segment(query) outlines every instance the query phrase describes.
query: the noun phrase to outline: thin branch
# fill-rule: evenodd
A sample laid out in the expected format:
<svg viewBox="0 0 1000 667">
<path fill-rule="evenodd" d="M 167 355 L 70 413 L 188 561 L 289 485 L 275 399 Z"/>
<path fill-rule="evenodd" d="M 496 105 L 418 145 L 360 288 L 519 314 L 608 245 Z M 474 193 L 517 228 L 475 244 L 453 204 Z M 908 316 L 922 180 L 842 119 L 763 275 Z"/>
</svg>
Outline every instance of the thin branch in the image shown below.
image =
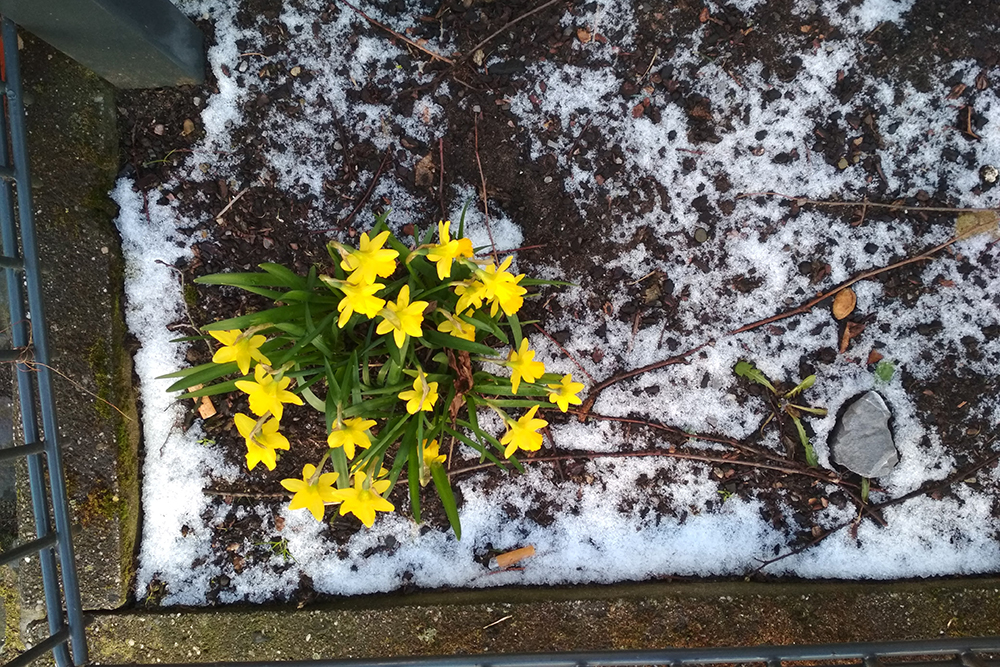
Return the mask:
<svg viewBox="0 0 1000 667">
<path fill-rule="evenodd" d="M 559 348 L 581 371 L 583 373 L 593 382 L 597 382 L 577 360 L 573 355 L 572 355 L 560 344 L 545 330 L 539 325 L 539 324 L 534 323 L 535 328 L 540 332 Z"/>
<path fill-rule="evenodd" d="M 416 42 L 397 32 L 385 25 L 369 16 L 346 0 L 338 0 L 370 23 L 423 52 L 429 55 L 433 59 L 437 59 L 454 66 L 455 61 L 430 50 Z"/>
<path fill-rule="evenodd" d="M 453 68 L 469 59 L 480 49 L 512 26 L 529 17 L 560 1 L 561 0 L 550 0 L 537 7 L 513 19 L 478 43 L 463 55 L 457 59 L 452 66 Z"/>
<path fill-rule="evenodd" d="M 581 407 L 578 415 L 581 422 L 585 421 L 586 417 L 597 398 L 603 390 L 612 385 L 629 378 L 654 370 L 671 365 L 686 362 L 688 356 L 715 342 L 709 341 L 673 357 L 622 373 L 600 383 L 593 388 Z"/>
<path fill-rule="evenodd" d="M 231 199 L 228 203 L 215 217 L 215 222 L 220 222 L 224 214 L 228 212 L 237 201 L 246 194 L 246 192 L 250 189 L 250 185 L 241 191 Z"/>
<path fill-rule="evenodd" d="M 644 451 L 627 452 L 594 452 L 582 451 L 569 454 L 521 459 L 521 463 L 538 462 L 553 462 L 580 459 L 654 457 L 674 458 L 699 462 L 741 466 L 762 469 L 772 470 L 793 475 L 801 475 L 832 483 L 837 483 L 834 479 L 820 473 L 807 469 L 801 469 L 743 460 L 664 450 Z M 491 462 L 450 471 L 448 476 L 455 476 L 493 467 L 497 465 Z"/>
<path fill-rule="evenodd" d="M 448 218 L 445 206 L 444 195 L 444 159 L 443 138 L 442 136 L 439 140 L 439 198 L 442 220 Z"/>
<path fill-rule="evenodd" d="M 369 187 L 365 194 L 348 216 L 335 227 L 316 230 L 310 230 L 310 234 L 324 233 L 334 231 L 340 231 L 346 228 L 353 218 L 368 200 L 372 193 L 382 174 L 391 154 L 393 146 L 391 144 L 387 149 L 380 164 L 376 173 L 373 178 Z"/>
<path fill-rule="evenodd" d="M 239 498 L 253 498 L 257 499 L 264 498 L 279 498 L 284 499 L 288 498 L 292 494 L 286 493 L 260 493 L 238 492 L 208 488 L 202 489 L 203 495 Z"/>
<path fill-rule="evenodd" d="M 993 464 L 1000 460 L 1000 451 L 980 463 L 947 479 L 942 483 L 929 486 L 924 486 L 914 491 L 894 499 L 870 507 L 871 510 L 880 513 L 885 508 L 902 503 L 913 498 L 944 489 L 961 480 L 966 479 L 980 470 Z M 756 574 L 762 571 L 767 566 L 803 552 L 821 542 L 830 535 L 854 523 L 853 518 L 830 529 L 804 545 L 771 559 L 762 562 L 751 574 Z"/>
<path fill-rule="evenodd" d="M 481 180 L 485 222 L 492 249 L 493 258 L 495 263 L 499 266 L 499 262 L 496 245 L 491 228 L 489 216 L 488 201 L 486 181 L 481 163 L 478 145 L 478 120 L 479 114 L 474 115 L 475 139 L 475 155 Z"/>
<path fill-rule="evenodd" d="M 962 208 L 940 207 L 911 206 L 895 203 L 885 203 L 866 201 L 839 201 L 815 200 L 773 191 L 760 191 L 762 192 L 742 193 L 735 198 L 740 199 L 759 196 L 772 196 L 792 200 L 801 205 L 805 204 L 819 206 L 844 207 L 855 207 L 862 206 L 906 211 L 929 212 L 948 212 L 957 213 L 987 211 L 996 211 L 998 208 Z"/>
<path fill-rule="evenodd" d="M 796 308 L 743 326 L 727 333 L 727 335 L 734 335 L 758 328 L 766 324 L 807 312 L 819 303 L 833 296 L 840 291 L 860 281 L 909 264 L 931 259 L 936 254 L 958 241 L 962 238 L 957 236 L 918 255 L 884 267 L 863 272 L 842 283 L 828 291 L 817 296 Z"/>
</svg>

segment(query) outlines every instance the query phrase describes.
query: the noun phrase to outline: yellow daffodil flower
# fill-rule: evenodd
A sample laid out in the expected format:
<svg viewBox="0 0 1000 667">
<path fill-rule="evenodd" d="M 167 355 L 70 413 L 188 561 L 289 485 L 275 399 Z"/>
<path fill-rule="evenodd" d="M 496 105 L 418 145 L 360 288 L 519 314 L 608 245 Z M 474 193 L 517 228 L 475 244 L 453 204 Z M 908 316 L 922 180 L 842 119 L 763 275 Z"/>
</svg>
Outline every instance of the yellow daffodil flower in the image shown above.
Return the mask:
<svg viewBox="0 0 1000 667">
<path fill-rule="evenodd" d="M 463 320 L 456 316 L 445 314 L 446 319 L 438 325 L 437 330 L 455 337 L 470 341 L 475 343 L 476 333 L 475 326 Z M 473 311 L 469 310 L 466 314 L 467 317 L 472 315 Z"/>
<path fill-rule="evenodd" d="M 375 282 L 378 277 L 389 277 L 395 272 L 398 251 L 382 248 L 389 236 L 389 231 L 384 231 L 371 240 L 366 232 L 361 234 L 359 249 L 348 252 L 341 262 L 341 267 L 346 271 L 351 272 L 347 280 L 353 284 L 370 284 Z"/>
<path fill-rule="evenodd" d="M 508 359 L 504 364 L 512 370 L 511 382 L 513 391 L 515 395 L 522 379 L 526 382 L 533 382 L 545 373 L 544 362 L 534 361 L 535 351 L 528 350 L 528 342 L 527 338 L 522 338 L 518 351 L 511 350 Z"/>
<path fill-rule="evenodd" d="M 302 479 L 285 479 L 281 481 L 283 487 L 294 493 L 289 509 L 294 510 L 304 508 L 308 509 L 316 520 L 322 520 L 325 512 L 325 503 L 338 502 L 338 491 L 332 488 L 338 477 L 338 473 L 333 472 L 316 475 L 317 469 L 313 464 L 306 464 L 303 468 L 303 474 Z"/>
<path fill-rule="evenodd" d="M 398 397 L 403 400 L 407 401 L 406 407 L 408 414 L 415 414 L 420 411 L 432 411 L 434 403 L 438 400 L 438 382 L 430 382 L 425 384 L 425 377 L 423 373 L 420 373 L 413 382 L 413 389 L 404 391 L 399 393 Z"/>
<path fill-rule="evenodd" d="M 342 516 L 352 512 L 366 527 L 372 527 L 377 511 L 390 512 L 396 508 L 391 503 L 380 495 L 386 491 L 390 485 L 389 479 L 366 482 L 367 477 L 364 472 L 357 472 L 354 476 L 355 484 L 353 488 L 339 490 L 334 492 L 341 503 L 340 512 Z"/>
<path fill-rule="evenodd" d="M 224 346 L 213 354 L 212 363 L 221 364 L 235 360 L 242 375 L 246 375 L 249 371 L 251 361 L 255 360 L 270 366 L 270 361 L 259 349 L 267 339 L 262 335 L 249 335 L 238 330 L 229 330 L 225 331 L 212 331 L 208 333 Z"/>
<path fill-rule="evenodd" d="M 508 430 L 501 440 L 501 444 L 507 445 L 503 456 L 508 459 L 518 449 L 526 451 L 536 451 L 540 449 L 543 439 L 543 434 L 536 432 L 549 424 L 544 420 L 534 418 L 539 406 L 534 406 L 523 416 L 515 422 L 508 422 Z"/>
<path fill-rule="evenodd" d="M 270 470 L 274 470 L 276 463 L 276 449 L 289 450 L 289 442 L 286 437 L 278 433 L 279 423 L 277 419 L 270 419 L 258 427 L 259 421 L 241 413 L 237 413 L 233 419 L 240 435 L 245 438 L 247 449 L 246 458 L 248 469 L 252 471 L 257 464 L 261 462 Z"/>
<path fill-rule="evenodd" d="M 568 409 L 568 405 L 578 405 L 582 404 L 582 399 L 576 394 L 584 388 L 584 384 L 572 381 L 572 374 L 565 374 L 559 384 L 547 384 L 546 386 L 550 391 L 548 398 L 549 402 L 557 404 L 560 410 L 565 413 Z"/>
<path fill-rule="evenodd" d="M 523 305 L 523 295 L 528 291 L 517 283 L 524 278 L 524 274 L 515 276 L 507 271 L 512 261 L 512 256 L 508 256 L 498 268 L 491 264 L 484 269 L 476 271 L 476 275 L 484 286 L 484 297 L 491 302 L 491 316 L 495 316 L 499 308 L 503 309 L 504 313 L 509 316 L 515 314 Z"/>
<path fill-rule="evenodd" d="M 271 412 L 275 419 L 280 420 L 283 414 L 283 403 L 291 403 L 297 405 L 303 405 L 302 399 L 286 389 L 291 382 L 291 378 L 283 378 L 279 381 L 275 381 L 272 375 L 265 370 L 263 366 L 257 365 L 255 369 L 255 381 L 240 380 L 235 383 L 236 387 L 249 395 L 249 403 L 251 411 L 258 416 L 263 416 L 266 412 Z"/>
<path fill-rule="evenodd" d="M 445 462 L 446 456 L 439 453 L 439 444 L 436 439 L 429 442 L 425 440 L 422 446 L 422 464 L 419 476 L 419 482 L 422 487 L 426 486 L 430 482 L 432 478 L 431 466 L 436 465 L 440 466 Z"/>
<path fill-rule="evenodd" d="M 355 446 L 366 449 L 372 445 L 367 430 L 376 425 L 376 421 L 356 417 L 336 422 L 328 437 L 328 444 L 329 448 L 343 447 L 348 459 L 353 459 L 355 455 Z"/>
<path fill-rule="evenodd" d="M 361 284 L 355 285 L 338 281 L 337 288 L 343 292 L 344 298 L 338 303 L 338 310 L 340 314 L 338 321 L 338 327 L 343 328 L 347 323 L 354 312 L 362 314 L 371 319 L 383 309 L 387 302 L 383 299 L 373 295 L 385 286 L 380 283 Z"/>
<path fill-rule="evenodd" d="M 388 301 L 378 315 L 384 319 L 378 324 L 376 331 L 379 334 L 385 334 L 392 331 L 396 346 L 402 348 L 408 334 L 419 338 L 422 334 L 421 324 L 423 320 L 423 312 L 429 302 L 419 300 L 410 303 L 409 299 L 410 295 L 409 285 L 403 285 L 399 292 L 396 303 Z"/>
<path fill-rule="evenodd" d="M 426 256 L 429 261 L 436 263 L 437 274 L 440 281 L 451 277 L 452 262 L 456 259 L 462 257 L 472 257 L 474 252 L 471 242 L 468 238 L 450 239 L 449 231 L 450 221 L 446 221 L 438 223 L 439 237 L 439 244 L 430 248 Z"/>
<path fill-rule="evenodd" d="M 486 296 L 486 287 L 481 281 L 473 279 L 467 281 L 459 282 L 454 284 L 455 293 L 459 298 L 455 311 L 461 312 L 469 308 L 477 309 L 481 307 L 483 301 Z"/>
</svg>

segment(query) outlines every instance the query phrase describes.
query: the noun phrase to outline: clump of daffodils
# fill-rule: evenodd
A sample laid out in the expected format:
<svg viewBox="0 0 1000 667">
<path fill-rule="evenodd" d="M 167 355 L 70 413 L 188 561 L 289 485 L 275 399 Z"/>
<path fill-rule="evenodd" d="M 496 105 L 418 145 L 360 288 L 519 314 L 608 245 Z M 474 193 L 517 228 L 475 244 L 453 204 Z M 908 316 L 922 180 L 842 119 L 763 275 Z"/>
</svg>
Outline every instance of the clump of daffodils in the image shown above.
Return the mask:
<svg viewBox="0 0 1000 667">
<path fill-rule="evenodd" d="M 207 385 L 184 394 L 191 398 L 237 390 L 246 396 L 250 414 L 236 413 L 233 423 L 247 446 L 246 461 L 250 471 L 260 464 L 273 471 L 282 451 L 316 444 L 291 442 L 281 430 L 286 405 L 309 405 L 325 419 L 326 445 L 297 477 L 279 482 L 291 494 L 290 509 L 305 509 L 320 521 L 332 505 L 371 528 L 379 513 L 396 510 L 387 497 L 401 474 L 407 473 L 413 517 L 419 522 L 421 488 L 433 482 L 456 535 L 460 537 L 458 514 L 447 471 L 449 454 L 456 442 L 468 445 L 499 466 L 519 452 L 540 450 L 547 422 L 537 414 L 541 408 L 557 408 L 563 412 L 582 402 L 578 395 L 584 386 L 567 376 L 549 374 L 523 336 L 518 316 L 531 285 L 552 284 L 512 273 L 510 256 L 500 263 L 476 258 L 471 241 L 442 221 L 424 236 L 422 244 L 408 248 L 385 228 L 385 216 L 380 217 L 371 233 L 362 233 L 357 248 L 331 241 L 328 247 L 333 263 L 300 276 L 280 265 L 262 264 L 263 273 L 221 274 L 199 278 L 198 283 L 237 286 L 274 300 L 274 308 L 210 324 L 204 329 L 219 345 L 210 363 L 173 374 L 180 378 L 170 390 Z M 482 409 L 498 413 L 506 427 L 499 439 L 480 428 L 477 413 Z M 509 376 L 489 372 L 499 366 L 509 369 Z M 238 380 L 220 381 L 236 372 Z"/>
</svg>

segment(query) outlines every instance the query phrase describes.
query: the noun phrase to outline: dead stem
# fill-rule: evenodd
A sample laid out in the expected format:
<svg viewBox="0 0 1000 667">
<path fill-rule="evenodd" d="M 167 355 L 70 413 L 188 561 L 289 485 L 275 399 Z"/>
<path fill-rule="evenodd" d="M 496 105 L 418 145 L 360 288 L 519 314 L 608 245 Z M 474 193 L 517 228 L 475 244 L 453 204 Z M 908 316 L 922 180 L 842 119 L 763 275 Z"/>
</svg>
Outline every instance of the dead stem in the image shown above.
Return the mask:
<svg viewBox="0 0 1000 667">
<path fill-rule="evenodd" d="M 884 267 L 863 272 L 795 308 L 748 324 L 728 332 L 724 335 L 731 336 L 755 329 L 770 323 L 807 312 L 821 302 L 833 296 L 838 292 L 861 281 L 909 264 L 928 260 L 944 249 L 959 241 L 962 238 L 957 236 L 920 254 Z M 673 364 L 684 362 L 688 356 L 707 346 L 714 344 L 714 339 L 671 358 L 619 374 L 600 383 L 593 388 L 585 401 L 579 413 L 581 421 L 585 421 L 586 415 L 602 391 L 612 385 L 629 378 Z M 867 202 L 867 206 L 875 206 L 875 203 Z M 850 205 L 859 205 L 863 203 L 852 203 Z"/>
<path fill-rule="evenodd" d="M 839 201 L 815 200 L 773 191 L 760 191 L 762 192 L 742 193 L 735 198 L 740 199 L 759 196 L 772 196 L 795 201 L 800 205 L 804 204 L 818 206 L 845 207 L 857 207 L 861 206 L 905 211 L 928 212 L 944 212 L 961 213 L 999 210 L 995 208 L 963 208 L 941 207 L 909 206 L 896 203 L 884 203 L 867 201 Z"/>
<path fill-rule="evenodd" d="M 863 272 L 840 284 L 828 291 L 817 296 L 796 308 L 743 326 L 727 333 L 727 335 L 734 335 L 745 332 L 776 321 L 807 312 L 822 301 L 833 296 L 838 292 L 860 281 L 909 264 L 931 259 L 934 255 L 958 241 L 960 237 L 956 236 L 947 241 L 932 248 L 919 255 L 906 259 L 884 267 Z"/>
<path fill-rule="evenodd" d="M 567 356 L 592 382 L 596 381 L 576 359 L 545 330 L 538 324 L 534 322 L 534 327 L 540 332 L 561 350 L 563 354 Z"/>
<path fill-rule="evenodd" d="M 393 146 L 391 144 L 387 148 L 382 160 L 365 194 L 347 217 L 339 223 L 337 227 L 313 230 L 308 233 L 312 234 L 325 233 L 333 231 L 338 231 L 346 229 L 353 218 L 368 200 L 372 193 L 382 174 L 391 154 Z"/>
<path fill-rule="evenodd" d="M 582 451 L 568 454 L 520 459 L 521 463 L 554 462 L 581 459 L 652 457 L 672 458 L 725 465 L 731 465 L 771 470 L 792 475 L 800 475 L 835 484 L 842 484 L 842 480 L 809 469 L 781 466 L 757 462 L 666 450 L 646 450 L 630 452 L 592 452 Z M 448 476 L 456 476 L 494 467 L 495 463 L 490 462 L 450 471 Z"/>
<path fill-rule="evenodd" d="M 493 258 L 496 265 L 500 265 L 498 257 L 497 250 L 490 223 L 486 181 L 481 162 L 478 145 L 478 122 L 479 114 L 475 114 L 474 117 L 475 136 L 474 141 L 475 155 L 481 180 L 485 222 L 492 249 Z"/>
<path fill-rule="evenodd" d="M 873 516 L 875 512 L 881 517 L 882 509 L 902 503 L 913 498 L 942 490 L 952 485 L 956 482 L 966 479 L 980 470 L 993 464 L 1000 460 L 1000 451 L 992 456 L 970 468 L 950 477 L 942 483 L 931 485 L 925 485 L 914 491 L 874 506 L 862 505 L 863 509 Z M 772 564 L 803 552 L 816 545 L 832 534 L 854 523 L 855 519 L 853 518 L 830 529 L 804 545 L 771 559 L 762 562 L 748 577 L 760 572 L 766 567 Z"/>
<path fill-rule="evenodd" d="M 363 18 L 373 25 L 387 32 L 417 49 L 427 54 L 433 59 L 437 59 L 454 66 L 455 61 L 428 49 L 414 41 L 393 30 L 387 26 L 372 18 L 346 0 L 338 0 L 343 4 L 358 14 Z"/>
<path fill-rule="evenodd" d="M 242 498 L 280 498 L 284 499 L 290 497 L 290 493 L 258 493 L 238 492 L 223 490 L 208 488 L 202 489 L 203 495 Z"/>
<path fill-rule="evenodd" d="M 439 201 L 441 210 L 442 220 L 448 219 L 444 199 L 444 160 L 443 137 L 439 138 Z"/>
</svg>

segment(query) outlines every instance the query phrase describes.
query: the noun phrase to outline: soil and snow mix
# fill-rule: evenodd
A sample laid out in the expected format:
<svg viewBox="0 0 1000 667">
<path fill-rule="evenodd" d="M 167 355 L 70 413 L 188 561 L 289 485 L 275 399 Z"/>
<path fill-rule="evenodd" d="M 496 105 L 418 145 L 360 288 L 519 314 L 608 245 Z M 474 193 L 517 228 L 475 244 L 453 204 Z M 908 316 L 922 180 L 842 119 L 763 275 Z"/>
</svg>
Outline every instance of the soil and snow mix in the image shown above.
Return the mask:
<svg viewBox="0 0 1000 667">
<path fill-rule="evenodd" d="M 202 343 L 171 343 L 195 325 L 259 304 L 218 288 L 191 293 L 189 278 L 220 270 L 245 271 L 262 261 L 322 263 L 325 240 L 357 238 L 336 230 L 374 182 L 373 192 L 349 224 L 363 232 L 375 211 L 390 208 L 393 229 L 426 229 L 445 214 L 456 221 L 467 202 L 466 226 L 477 245 L 489 245 L 474 146 L 476 130 L 489 194 L 490 227 L 498 249 L 515 249 L 518 271 L 575 285 L 543 291 L 529 311 L 560 345 L 533 328 L 529 341 L 550 370 L 593 384 L 715 341 L 674 364 L 614 384 L 601 393 L 592 411 L 734 440 L 784 458 L 795 431 L 768 423 L 769 396 L 732 372 L 746 358 L 787 389 L 812 372 L 819 380 L 801 399 L 830 412 L 806 420 L 822 469 L 861 481 L 832 462 L 828 440 L 847 401 L 873 388 L 886 399 L 900 462 L 890 475 L 873 481 L 873 503 L 900 497 L 990 459 L 1000 414 L 993 377 L 1000 357 L 998 252 L 989 233 L 958 242 L 933 257 L 855 284 L 857 334 L 840 353 L 842 327 L 825 304 L 735 336 L 727 332 L 794 307 L 857 274 L 913 256 L 954 236 L 956 215 L 923 207 L 997 207 L 988 165 L 1000 165 L 1000 74 L 995 53 L 974 44 L 943 46 L 945 17 L 918 15 L 911 0 L 864 0 L 833 9 L 831 4 L 740 2 L 679 7 L 633 0 L 557 3 L 505 30 L 453 72 L 339 4 L 308 0 L 269 3 L 204 0 L 180 5 L 209 32 L 210 85 L 170 98 L 182 109 L 153 118 L 130 112 L 134 168 L 114 190 L 127 264 L 128 324 L 141 345 L 134 358 L 144 407 L 143 534 L 136 593 L 162 604 L 199 604 L 377 592 L 405 587 L 494 586 L 744 575 L 859 515 L 845 487 L 762 468 L 652 456 L 593 456 L 670 448 L 720 459 L 748 453 L 723 443 L 666 436 L 635 424 L 551 417 L 551 437 L 539 455 L 589 453 L 559 463 L 527 463 L 523 476 L 485 470 L 454 476 L 464 536 L 458 542 L 441 520 L 418 526 L 407 515 L 405 493 L 393 494 L 398 510 L 365 531 L 346 517 L 319 524 L 305 511 L 288 512 L 277 485 L 321 449 L 319 433 L 271 474 L 245 471 L 238 436 L 223 426 L 240 407 L 220 400 L 220 416 L 203 423 L 156 378 L 207 357 Z M 973 475 L 883 509 L 884 526 L 869 516 L 762 570 L 768 575 L 884 579 L 992 572 L 1000 569 L 997 467 L 988 465 Z M 454 56 L 533 7 L 522 3 L 378 1 L 359 9 L 434 52 Z M 515 571 L 490 571 L 490 555 L 529 544 L 537 553 Z M 899 208 L 818 206 L 774 194 L 812 200 L 898 202 Z M 989 35 L 988 15 L 966 9 L 962 19 Z M 455 447 L 454 470 L 478 463 L 475 452 Z M 879 354 L 893 372 L 875 376 Z"/>
</svg>

